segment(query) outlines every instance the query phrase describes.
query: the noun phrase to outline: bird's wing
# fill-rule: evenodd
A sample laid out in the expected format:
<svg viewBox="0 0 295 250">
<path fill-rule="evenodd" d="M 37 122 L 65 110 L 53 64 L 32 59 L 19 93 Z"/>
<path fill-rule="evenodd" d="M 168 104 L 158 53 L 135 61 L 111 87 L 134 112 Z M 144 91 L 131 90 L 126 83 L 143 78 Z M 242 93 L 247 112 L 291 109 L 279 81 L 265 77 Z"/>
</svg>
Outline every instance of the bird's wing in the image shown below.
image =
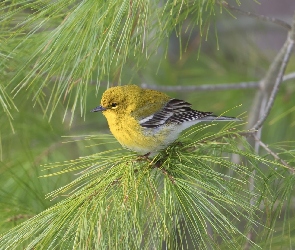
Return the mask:
<svg viewBox="0 0 295 250">
<path fill-rule="evenodd" d="M 161 110 L 153 114 L 146 117 L 142 118 L 139 122 L 142 127 L 151 128 L 155 128 L 165 124 L 175 123 L 176 124 L 180 124 L 186 121 L 190 121 L 200 119 L 204 117 L 212 115 L 212 113 L 210 112 L 202 112 L 191 109 L 191 104 L 179 99 L 171 99 L 163 106 Z"/>
</svg>

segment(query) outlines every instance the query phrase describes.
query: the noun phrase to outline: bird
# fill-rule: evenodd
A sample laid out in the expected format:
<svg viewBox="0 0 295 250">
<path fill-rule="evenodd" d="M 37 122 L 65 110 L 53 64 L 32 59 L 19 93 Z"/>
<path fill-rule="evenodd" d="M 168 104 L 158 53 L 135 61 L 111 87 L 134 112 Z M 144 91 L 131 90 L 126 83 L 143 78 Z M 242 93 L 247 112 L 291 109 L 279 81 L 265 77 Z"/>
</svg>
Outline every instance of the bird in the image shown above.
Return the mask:
<svg viewBox="0 0 295 250">
<path fill-rule="evenodd" d="M 200 122 L 217 121 L 240 121 L 240 119 L 233 117 L 221 116 L 217 116 L 210 112 L 204 112 L 192 109 L 191 104 L 183 100 L 172 98 L 165 93 L 150 89 L 144 89 L 136 85 L 126 85 L 120 86 L 110 87 L 103 93 L 100 104 L 90 112 L 101 112 L 106 118 L 111 132 L 122 146 L 141 155 L 150 156 L 154 156 L 160 151 L 166 148 L 176 140 L 182 131 Z"/>
</svg>

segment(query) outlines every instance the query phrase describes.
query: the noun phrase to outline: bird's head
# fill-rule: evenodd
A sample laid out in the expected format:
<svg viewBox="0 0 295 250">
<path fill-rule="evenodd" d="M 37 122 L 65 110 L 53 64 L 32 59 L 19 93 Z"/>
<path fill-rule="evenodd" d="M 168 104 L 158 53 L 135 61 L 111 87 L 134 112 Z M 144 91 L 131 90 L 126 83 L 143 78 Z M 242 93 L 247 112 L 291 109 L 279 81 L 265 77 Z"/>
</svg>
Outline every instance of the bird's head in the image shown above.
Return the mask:
<svg viewBox="0 0 295 250">
<path fill-rule="evenodd" d="M 127 112 L 128 113 L 132 112 L 138 101 L 138 96 L 140 96 L 140 94 L 141 88 L 135 85 L 127 85 L 125 86 L 121 86 L 113 87 L 108 89 L 103 93 L 101 101 L 101 105 L 92 110 L 92 112 L 96 112 L 101 111 L 106 115 L 111 114 L 123 114 Z"/>
</svg>

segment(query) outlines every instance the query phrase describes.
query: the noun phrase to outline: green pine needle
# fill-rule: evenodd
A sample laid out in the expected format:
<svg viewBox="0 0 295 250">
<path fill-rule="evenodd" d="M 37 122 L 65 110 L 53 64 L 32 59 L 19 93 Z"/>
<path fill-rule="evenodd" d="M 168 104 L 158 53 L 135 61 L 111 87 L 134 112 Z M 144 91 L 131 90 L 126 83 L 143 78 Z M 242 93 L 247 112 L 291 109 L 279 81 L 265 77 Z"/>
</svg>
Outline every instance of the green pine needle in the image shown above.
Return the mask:
<svg viewBox="0 0 295 250">
<path fill-rule="evenodd" d="M 1 237 L 1 245 L 7 248 L 25 247 L 28 249 L 57 248 L 100 249 L 110 248 L 115 249 L 159 249 L 164 244 L 170 249 L 180 249 L 217 247 L 219 240 L 228 247 L 238 247 L 247 239 L 246 234 L 249 229 L 241 230 L 238 225 L 246 223 L 252 228 L 262 227 L 263 223 L 259 218 L 262 213 L 259 207 L 259 202 L 253 206 L 249 200 L 253 199 L 266 201 L 270 199 L 258 190 L 253 192 L 248 190 L 248 182 L 253 170 L 257 171 L 255 181 L 260 184 L 260 189 L 266 186 L 267 173 L 272 173 L 273 178 L 280 178 L 280 174 L 284 169 L 280 164 L 263 158 L 253 153 L 247 145 L 246 141 L 236 133 L 222 131 L 211 136 L 207 133 L 192 133 L 197 138 L 192 141 L 181 139 L 159 154 L 153 159 L 140 157 L 121 149 L 97 153 L 66 162 L 51 164 L 45 167 L 55 170 L 54 175 L 76 173 L 78 177 L 72 182 L 48 194 L 48 198 L 53 199 L 59 196 L 67 196 L 64 200 L 17 226 Z M 229 157 L 232 152 L 244 158 L 243 163 L 237 164 L 232 163 Z M 242 140 L 245 150 L 237 150 L 237 142 Z M 268 170 L 263 172 L 258 169 L 262 163 Z M 206 131 L 207 127 L 199 127 L 195 130 L 202 130 Z M 277 174 L 274 168 L 280 168 Z M 51 178 L 50 174 L 43 177 Z M 208 142 L 202 142 L 205 137 Z"/>
</svg>

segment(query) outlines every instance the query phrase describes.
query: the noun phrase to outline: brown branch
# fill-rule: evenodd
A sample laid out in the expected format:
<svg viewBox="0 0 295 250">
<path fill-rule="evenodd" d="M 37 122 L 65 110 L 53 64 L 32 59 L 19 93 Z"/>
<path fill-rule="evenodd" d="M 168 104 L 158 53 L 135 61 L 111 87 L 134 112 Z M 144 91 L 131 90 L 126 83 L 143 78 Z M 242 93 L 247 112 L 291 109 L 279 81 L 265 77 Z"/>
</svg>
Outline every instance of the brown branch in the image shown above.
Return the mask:
<svg viewBox="0 0 295 250">
<path fill-rule="evenodd" d="M 269 154 L 273 156 L 275 160 L 280 161 L 282 164 L 283 165 L 289 169 L 291 174 L 295 174 L 295 169 L 288 165 L 288 163 L 281 158 L 274 152 L 264 143 L 254 134 L 252 135 L 254 138 L 262 148 L 266 150 Z"/>
<path fill-rule="evenodd" d="M 24 219 L 28 219 L 33 217 L 33 215 L 23 214 L 17 214 L 19 215 L 15 215 L 6 219 L 6 222 L 16 222 L 18 220 Z"/>
<path fill-rule="evenodd" d="M 260 20 L 273 23 L 282 27 L 288 30 L 292 29 L 291 28 L 291 26 L 287 23 L 282 20 L 270 17 L 264 16 L 265 15 L 260 15 L 250 12 L 245 11 L 235 7 L 231 5 L 224 1 L 220 2 L 220 4 L 224 6 L 226 8 L 247 16 Z"/>
<path fill-rule="evenodd" d="M 220 91 L 234 89 L 252 89 L 250 88 L 256 89 L 260 88 L 260 82 L 258 81 L 252 81 L 248 82 L 231 83 L 217 84 L 206 84 L 202 85 L 178 86 L 161 86 L 153 84 L 142 83 L 141 86 L 142 88 L 151 89 L 162 91 L 173 92 L 180 92 L 201 91 Z M 292 72 L 292 73 L 284 75 L 282 81 L 285 82 L 292 79 L 295 79 L 295 72 Z"/>
<path fill-rule="evenodd" d="M 49 153 L 54 152 L 52 151 L 57 149 L 60 145 L 61 147 L 61 142 L 54 142 L 56 143 L 52 143 L 49 147 L 44 150 L 38 155 L 36 156 L 34 160 L 34 164 L 38 165 L 42 159 L 45 159 L 43 158 L 49 155 Z"/>
</svg>

